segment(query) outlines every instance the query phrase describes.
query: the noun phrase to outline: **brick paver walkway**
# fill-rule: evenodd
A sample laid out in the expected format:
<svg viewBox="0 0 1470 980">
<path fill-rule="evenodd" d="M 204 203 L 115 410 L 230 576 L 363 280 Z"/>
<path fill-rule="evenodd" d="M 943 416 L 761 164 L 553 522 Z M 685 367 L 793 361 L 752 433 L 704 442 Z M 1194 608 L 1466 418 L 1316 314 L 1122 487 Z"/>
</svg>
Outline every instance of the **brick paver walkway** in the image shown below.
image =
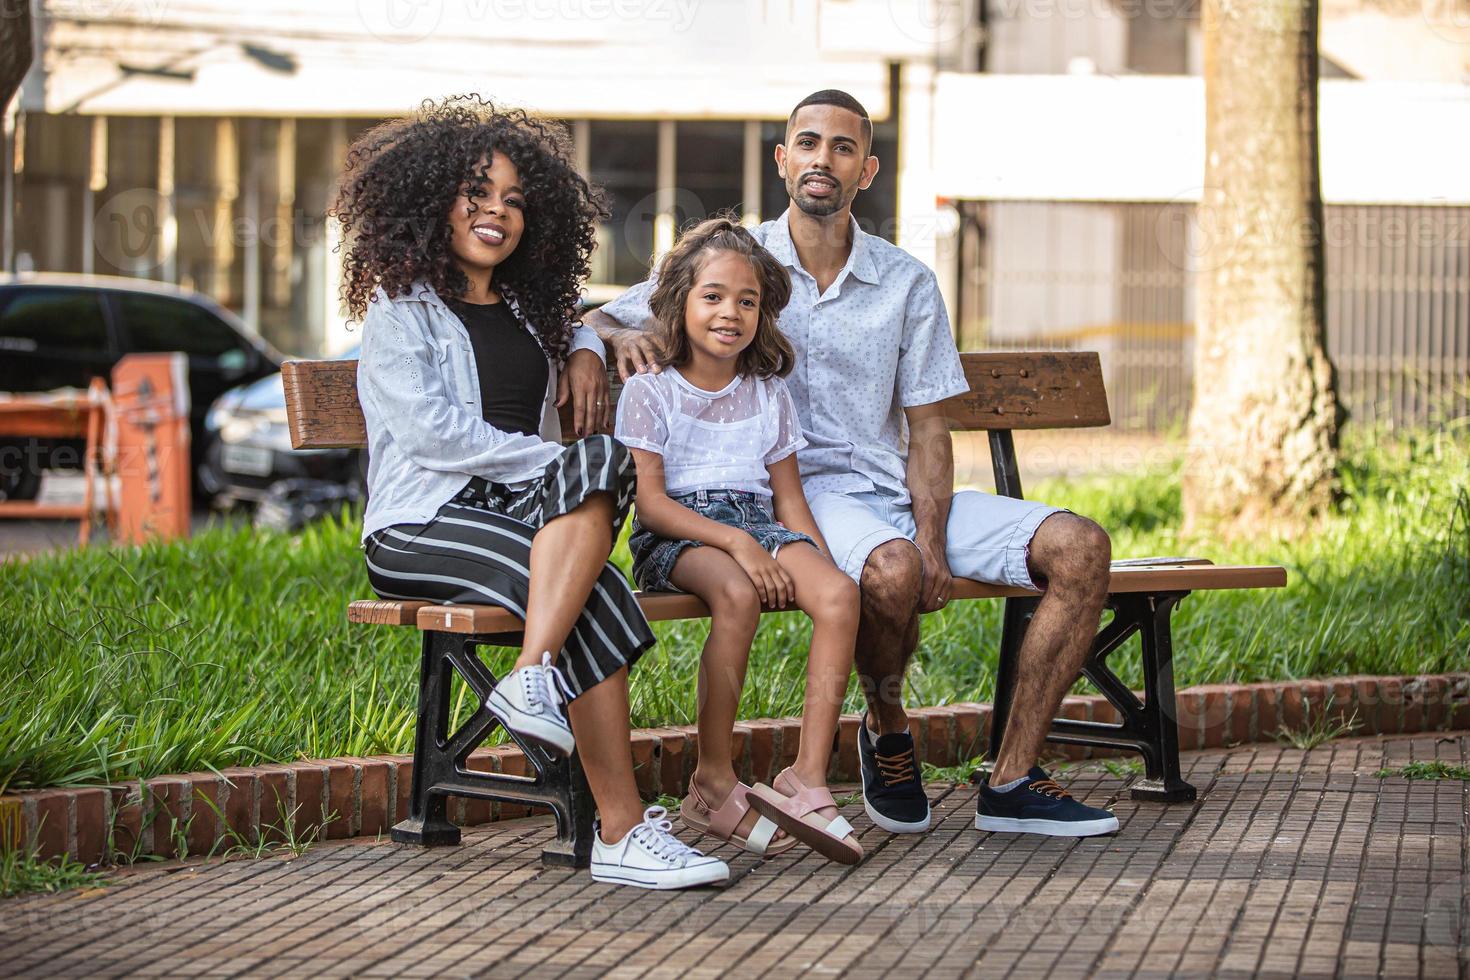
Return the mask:
<svg viewBox="0 0 1470 980">
<path fill-rule="evenodd" d="M 1123 826 L 1116 837 L 1075 840 L 981 834 L 973 829 L 974 788 L 931 786 L 937 825 L 927 836 L 891 836 L 871 826 L 858 804 L 846 808 L 870 854 L 850 870 L 808 854 L 762 862 L 725 852 L 735 873 L 728 887 L 681 893 L 655 893 L 595 884 L 585 872 L 542 870 L 537 856 L 550 822 L 527 819 L 470 832 L 460 849 L 429 850 L 366 842 L 321 845 L 294 861 L 278 857 L 129 875 L 102 893 L 32 897 L 0 903 L 0 974 L 429 975 L 595 976 L 609 971 L 631 976 L 843 974 L 858 975 L 1158 975 L 1470 976 L 1467 833 L 1470 782 L 1378 780 L 1380 767 L 1436 758 L 1466 766 L 1470 736 L 1341 741 L 1307 752 L 1260 745 L 1188 756 L 1189 777 L 1202 791 L 1198 804 L 1168 807 L 1132 803 L 1119 778 L 1089 766 L 1062 777 L 1085 800 L 1113 802 Z"/>
</svg>

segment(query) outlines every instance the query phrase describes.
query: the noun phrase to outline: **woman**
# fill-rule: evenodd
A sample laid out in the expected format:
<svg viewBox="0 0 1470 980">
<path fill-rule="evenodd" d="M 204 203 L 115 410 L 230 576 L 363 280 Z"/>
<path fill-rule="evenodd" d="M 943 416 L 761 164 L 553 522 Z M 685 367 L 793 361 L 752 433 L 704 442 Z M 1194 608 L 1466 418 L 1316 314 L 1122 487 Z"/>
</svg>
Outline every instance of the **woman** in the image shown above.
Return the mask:
<svg viewBox="0 0 1470 980">
<path fill-rule="evenodd" d="M 370 466 L 363 538 L 371 584 L 382 597 L 501 605 L 525 620 L 524 642 L 514 670 L 498 684 L 487 706 L 508 729 L 564 755 L 577 748 L 601 817 L 591 859 L 594 879 L 652 888 L 676 888 L 727 880 L 728 867 L 673 838 L 661 807 L 642 808 L 634 781 L 629 740 L 628 671 L 654 639 L 623 575 L 606 560 L 632 500 L 635 472 L 627 450 L 607 436 L 589 436 L 563 449 L 556 408 L 574 387 L 591 392 L 604 372 L 602 343 L 570 319 L 594 244 L 593 223 L 602 213 L 598 197 L 570 163 L 566 136 L 558 126 L 470 97 L 424 105 L 416 115 L 382 124 L 353 144 L 336 213 L 347 235 L 343 289 L 350 312 L 364 323 L 357 384 L 368 432 Z M 580 405 L 578 428 L 594 429 L 606 407 Z"/>
</svg>

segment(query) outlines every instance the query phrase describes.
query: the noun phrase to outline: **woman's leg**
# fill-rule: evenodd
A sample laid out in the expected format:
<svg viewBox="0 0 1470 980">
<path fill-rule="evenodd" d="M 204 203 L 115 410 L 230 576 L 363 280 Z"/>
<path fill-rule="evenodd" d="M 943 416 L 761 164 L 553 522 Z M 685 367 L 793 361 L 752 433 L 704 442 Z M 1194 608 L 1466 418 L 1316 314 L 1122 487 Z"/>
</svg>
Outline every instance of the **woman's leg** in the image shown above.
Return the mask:
<svg viewBox="0 0 1470 980">
<path fill-rule="evenodd" d="M 543 652 L 550 651 L 554 659 L 559 655 L 612 549 L 614 501 L 610 493 L 597 492 L 588 495 L 579 506 L 546 522 L 534 536 L 530 556 L 530 578 L 522 651 L 516 663 L 517 668 L 540 663 Z"/>
<path fill-rule="evenodd" d="M 569 714 L 579 757 L 600 816 L 602 840 L 608 844 L 616 843 L 634 826 L 641 822 L 644 807 L 636 788 L 630 744 L 628 669 L 624 667 L 586 691 L 569 704 Z"/>
<path fill-rule="evenodd" d="M 744 684 L 751 644 L 762 614 L 758 595 L 746 574 L 729 554 L 715 547 L 693 547 L 683 550 L 670 575 L 671 582 L 681 590 L 700 597 L 711 610 L 710 633 L 702 653 L 697 694 L 698 762 L 693 778 L 703 798 L 717 809 L 739 782 L 732 763 L 732 730 Z M 759 818 L 752 811 L 737 829 L 737 833 L 747 834 Z"/>
<path fill-rule="evenodd" d="M 776 557 L 796 583 L 796 605 L 813 620 L 813 633 L 809 655 L 800 747 L 793 770 L 806 786 L 826 786 L 833 739 L 852 668 L 854 647 L 860 612 L 858 586 L 814 546 L 801 541 L 782 546 Z M 823 811 L 825 818 L 837 815 Z"/>
</svg>

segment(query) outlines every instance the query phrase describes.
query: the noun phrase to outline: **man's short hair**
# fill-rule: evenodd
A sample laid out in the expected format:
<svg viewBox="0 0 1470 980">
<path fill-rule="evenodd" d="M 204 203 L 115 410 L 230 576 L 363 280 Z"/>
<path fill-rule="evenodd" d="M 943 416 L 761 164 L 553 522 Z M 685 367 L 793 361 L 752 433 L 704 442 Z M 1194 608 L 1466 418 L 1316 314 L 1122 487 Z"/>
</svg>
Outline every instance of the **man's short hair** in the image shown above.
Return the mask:
<svg viewBox="0 0 1470 980">
<path fill-rule="evenodd" d="M 862 121 L 862 134 L 865 144 L 865 153 L 871 152 L 873 127 L 868 112 L 859 101 L 847 92 L 834 89 L 828 89 L 815 92 L 800 101 L 794 108 L 788 118 L 786 130 L 788 137 L 800 109 L 814 105 L 830 105 L 849 111 L 859 116 Z"/>
</svg>

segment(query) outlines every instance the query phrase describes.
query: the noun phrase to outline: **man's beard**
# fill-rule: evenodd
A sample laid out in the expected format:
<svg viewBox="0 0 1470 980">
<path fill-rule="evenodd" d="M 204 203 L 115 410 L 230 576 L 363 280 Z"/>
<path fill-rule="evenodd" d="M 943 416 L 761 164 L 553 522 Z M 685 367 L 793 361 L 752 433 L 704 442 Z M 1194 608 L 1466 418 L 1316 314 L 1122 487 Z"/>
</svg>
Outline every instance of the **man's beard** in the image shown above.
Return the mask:
<svg viewBox="0 0 1470 980">
<path fill-rule="evenodd" d="M 815 217 L 825 217 L 833 215 L 849 204 L 855 194 L 849 195 L 839 183 L 838 188 L 839 192 L 826 199 L 813 198 L 805 194 L 799 179 L 793 186 L 788 187 L 789 196 L 805 214 Z"/>
</svg>

